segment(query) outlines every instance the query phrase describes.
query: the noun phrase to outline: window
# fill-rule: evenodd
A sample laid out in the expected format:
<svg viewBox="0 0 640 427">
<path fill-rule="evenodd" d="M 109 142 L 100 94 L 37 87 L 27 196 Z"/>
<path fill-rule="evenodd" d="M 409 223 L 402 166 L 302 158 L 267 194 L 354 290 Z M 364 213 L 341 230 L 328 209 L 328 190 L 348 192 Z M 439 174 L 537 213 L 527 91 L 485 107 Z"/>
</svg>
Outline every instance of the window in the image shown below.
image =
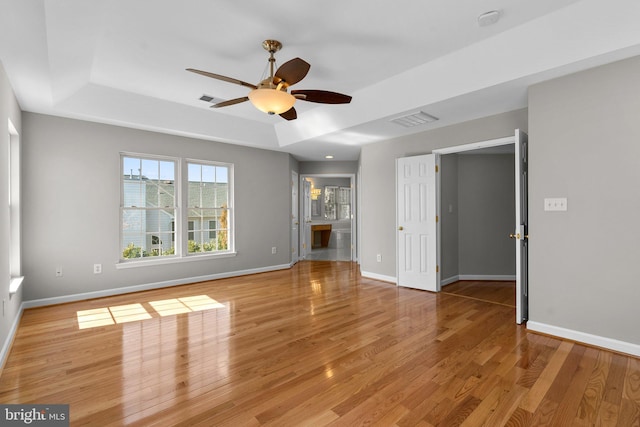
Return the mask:
<svg viewBox="0 0 640 427">
<path fill-rule="evenodd" d="M 189 221 L 193 223 L 193 235 L 190 231 L 188 253 L 225 251 L 229 249 L 228 235 L 229 229 L 229 165 L 188 162 L 188 204 L 187 208 Z"/>
<path fill-rule="evenodd" d="M 8 191 L 9 245 L 9 262 L 10 282 L 9 286 L 10 294 L 16 293 L 23 280 L 21 269 L 21 230 L 20 219 L 21 219 L 20 208 L 20 139 L 16 129 L 10 119 L 8 122 L 8 165 L 7 169 L 8 185 Z"/>
<path fill-rule="evenodd" d="M 231 252 L 231 191 L 232 165 L 199 161 L 183 161 L 179 159 L 148 156 L 122 155 L 121 232 L 121 260 L 142 259 L 180 258 L 184 256 Z"/>
<path fill-rule="evenodd" d="M 326 186 L 324 188 L 324 199 L 325 205 L 324 209 L 325 213 L 325 218 L 329 220 L 346 220 L 351 219 L 351 211 L 350 207 L 351 199 L 351 189 L 348 187 Z"/>
<path fill-rule="evenodd" d="M 175 240 L 172 224 L 175 220 L 177 211 L 175 190 L 176 162 L 171 160 L 123 156 L 122 161 L 123 172 L 122 185 L 122 206 L 121 210 L 122 226 L 122 258 L 126 259 L 175 255 Z"/>
</svg>

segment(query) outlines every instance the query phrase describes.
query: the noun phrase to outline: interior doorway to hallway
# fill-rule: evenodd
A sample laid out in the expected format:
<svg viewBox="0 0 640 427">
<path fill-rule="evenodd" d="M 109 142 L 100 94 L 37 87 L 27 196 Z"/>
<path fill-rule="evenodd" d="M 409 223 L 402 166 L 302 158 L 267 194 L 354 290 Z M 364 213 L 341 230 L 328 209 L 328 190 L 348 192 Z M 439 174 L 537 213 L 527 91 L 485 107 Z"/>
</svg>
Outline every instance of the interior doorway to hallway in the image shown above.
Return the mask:
<svg viewBox="0 0 640 427">
<path fill-rule="evenodd" d="M 303 220 L 300 229 L 300 258 L 308 260 L 351 261 L 355 260 L 356 227 L 355 186 L 355 175 L 349 174 L 326 174 L 322 175 L 301 175 L 300 186 L 302 190 L 300 199 L 302 216 Z"/>
</svg>

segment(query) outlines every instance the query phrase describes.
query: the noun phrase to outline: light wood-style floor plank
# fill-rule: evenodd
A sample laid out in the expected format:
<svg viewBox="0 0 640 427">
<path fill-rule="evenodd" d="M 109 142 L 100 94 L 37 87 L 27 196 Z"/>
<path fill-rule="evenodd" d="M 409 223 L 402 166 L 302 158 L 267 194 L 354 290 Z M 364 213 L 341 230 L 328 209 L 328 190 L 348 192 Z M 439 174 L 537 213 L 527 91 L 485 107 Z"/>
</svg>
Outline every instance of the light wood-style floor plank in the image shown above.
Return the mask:
<svg viewBox="0 0 640 427">
<path fill-rule="evenodd" d="M 4 403 L 70 403 L 71 425 L 129 426 L 431 426 L 638 425 L 640 421 L 640 359 L 531 333 L 514 323 L 513 283 L 461 281 L 447 286 L 440 294 L 396 287 L 392 284 L 362 278 L 355 263 L 306 261 L 287 270 L 193 284 L 112 297 L 25 310 L 8 359 L 0 377 L 0 401 Z"/>
</svg>

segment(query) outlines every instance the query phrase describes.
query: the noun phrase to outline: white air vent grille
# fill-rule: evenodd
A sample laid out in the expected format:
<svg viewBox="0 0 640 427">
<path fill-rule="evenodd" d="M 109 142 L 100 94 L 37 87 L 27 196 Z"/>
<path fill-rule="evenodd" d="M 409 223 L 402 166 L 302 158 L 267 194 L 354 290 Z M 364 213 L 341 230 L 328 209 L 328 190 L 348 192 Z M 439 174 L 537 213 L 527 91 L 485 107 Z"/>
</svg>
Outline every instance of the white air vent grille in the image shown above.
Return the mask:
<svg viewBox="0 0 640 427">
<path fill-rule="evenodd" d="M 209 95 L 203 94 L 199 99 L 199 100 L 213 104 L 216 104 L 221 102 L 225 100 L 224 99 L 213 97 Z"/>
<path fill-rule="evenodd" d="M 424 124 L 433 122 L 438 120 L 438 118 L 421 111 L 404 116 L 389 120 L 392 122 L 406 128 L 412 127 Z"/>
</svg>

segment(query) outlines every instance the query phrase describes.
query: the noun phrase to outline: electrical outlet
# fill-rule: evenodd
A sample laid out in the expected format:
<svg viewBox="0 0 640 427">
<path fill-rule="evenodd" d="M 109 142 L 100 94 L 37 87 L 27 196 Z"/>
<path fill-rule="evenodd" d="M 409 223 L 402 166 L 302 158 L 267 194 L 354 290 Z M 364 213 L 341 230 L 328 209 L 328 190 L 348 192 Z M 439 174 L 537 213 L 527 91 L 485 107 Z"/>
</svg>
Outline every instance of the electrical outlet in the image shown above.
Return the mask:
<svg viewBox="0 0 640 427">
<path fill-rule="evenodd" d="M 272 247 L 271 249 L 271 253 L 274 254 L 278 253 L 277 252 L 277 247 Z"/>
<path fill-rule="evenodd" d="M 544 211 L 567 211 L 567 198 L 544 198 Z"/>
<path fill-rule="evenodd" d="M 55 277 L 62 277 L 63 275 L 62 267 L 61 266 L 57 266 L 55 272 Z"/>
<path fill-rule="evenodd" d="M 381 262 L 381 254 L 377 254 L 376 258 L 377 262 Z"/>
<path fill-rule="evenodd" d="M 100 264 L 94 264 L 93 269 L 94 274 L 101 274 L 102 272 L 102 265 Z"/>
</svg>

